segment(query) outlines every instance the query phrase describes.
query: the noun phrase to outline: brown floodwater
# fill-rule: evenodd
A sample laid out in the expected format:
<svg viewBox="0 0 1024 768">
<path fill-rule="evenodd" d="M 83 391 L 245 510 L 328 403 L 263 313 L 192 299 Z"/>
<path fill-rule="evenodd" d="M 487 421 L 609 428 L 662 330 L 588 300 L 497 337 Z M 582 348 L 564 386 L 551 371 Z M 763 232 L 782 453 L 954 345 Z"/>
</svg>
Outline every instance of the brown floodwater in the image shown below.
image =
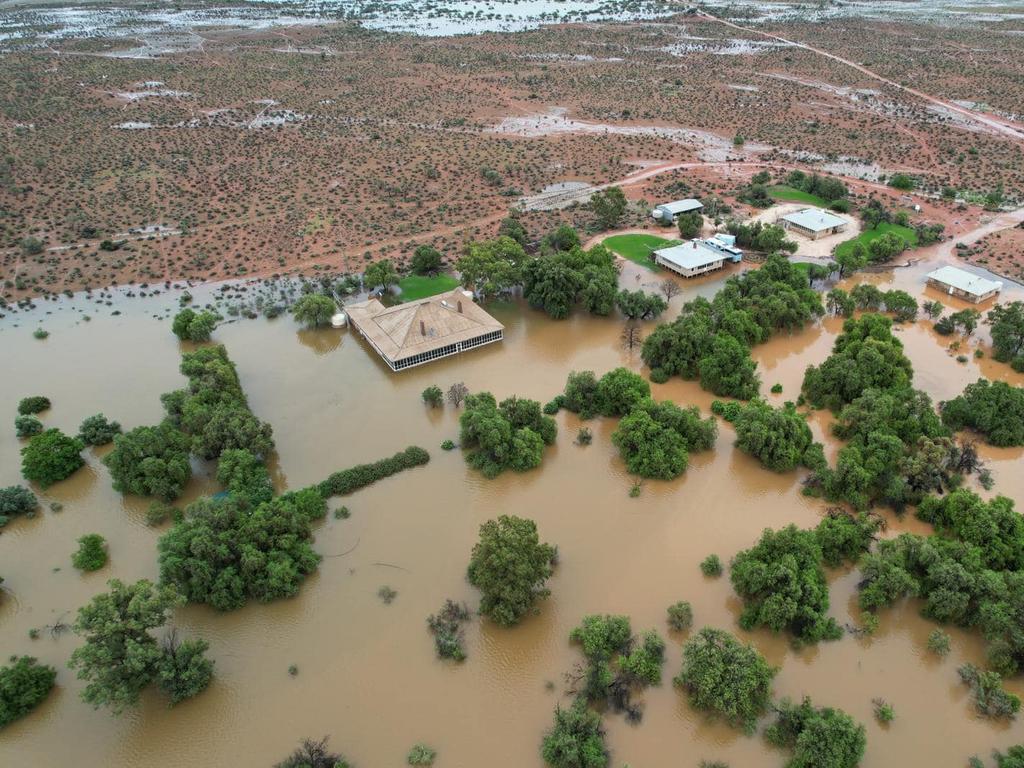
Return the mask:
<svg viewBox="0 0 1024 768">
<path fill-rule="evenodd" d="M 541 765 L 538 747 L 564 689 L 563 676 L 581 657 L 567 635 L 586 613 L 626 613 L 637 632 L 653 627 L 670 639 L 663 684 L 646 692 L 643 722 L 631 727 L 619 715 L 605 715 L 613 767 L 673 768 L 721 759 L 735 766 L 782 766 L 785 756 L 762 740 L 707 721 L 672 687 L 686 634 L 666 633 L 665 609 L 680 599 L 693 603 L 696 626 L 723 627 L 754 643 L 778 669 L 774 693 L 844 708 L 868 728 L 867 768 L 901 765 L 963 767 L 968 756 L 1024 742 L 1024 726 L 979 720 L 954 670 L 965 661 L 984 662 L 979 637 L 952 627 L 953 653 L 941 660 L 924 649 L 933 624 L 921 618 L 914 601 L 882 613 L 878 634 L 794 650 L 783 636 L 738 630 L 739 603 L 726 578 L 705 579 L 696 565 L 712 551 L 726 560 L 753 543 L 764 527 L 816 524 L 826 504 L 802 496 L 798 473 L 775 475 L 732 447 L 732 428 L 723 423 L 715 450 L 694 456 L 685 476 L 673 482 L 644 482 L 639 498 L 628 498 L 631 480 L 610 443 L 613 420 L 595 420 L 592 446 L 573 445 L 579 419 L 561 412 L 559 439 L 538 470 L 487 480 L 467 468 L 459 452 L 439 450 L 441 440 L 457 437 L 457 411 L 424 409 L 419 393 L 428 385 L 464 381 L 471 390 L 548 400 L 561 389 L 569 370 L 640 366 L 639 356 L 619 348 L 621 321 L 579 316 L 557 323 L 515 302 L 490 307 L 507 328 L 505 342 L 398 374 L 391 373 L 355 335 L 345 330 L 300 331 L 289 317 L 225 324 L 214 337 L 228 347 L 254 411 L 273 425 L 278 449 L 272 466 L 279 488 L 300 488 L 352 464 L 381 458 L 413 443 L 430 449 L 432 462 L 330 503 L 350 507 L 352 518 L 317 523 L 315 548 L 326 557 L 296 598 L 222 614 L 196 605 L 175 613 L 178 628 L 209 640 L 218 675 L 207 692 L 170 710 L 155 692 L 120 720 L 79 701 L 80 684 L 65 665 L 78 640 L 71 632 L 52 636 L 47 627 L 66 621 L 110 579 L 156 578 L 156 530 L 144 524 L 147 501 L 115 494 L 97 451 L 86 450 L 87 468 L 39 495 L 64 507 L 10 523 L 0 535 L 0 651 L 32 655 L 58 668 L 57 688 L 39 709 L 0 733 L 0 765 L 33 767 L 268 766 L 283 758 L 302 737 L 331 735 L 331 744 L 361 768 L 399 767 L 417 741 L 435 747 L 440 768 L 521 768 Z M 159 394 L 180 386 L 178 345 L 165 318 L 176 299 L 164 296 L 118 300 L 81 321 L 82 296 L 0 320 L 0 349 L 8 364 L 0 382 L 0 400 L 12 422 L 18 398 L 41 392 L 54 401 L 43 422 L 73 433 L 83 418 L 100 410 L 129 428 L 161 419 Z M 464 571 L 481 522 L 504 512 L 534 518 L 544 540 L 557 544 L 562 558 L 538 613 L 511 630 L 474 620 L 466 628 L 467 661 L 454 665 L 437 660 L 424 620 L 449 597 L 477 605 Z M 975 345 L 987 350 L 986 328 L 961 345 L 968 362 L 960 363 L 925 321 L 899 330 L 917 372 L 914 384 L 943 400 L 982 375 L 1022 383 L 1006 365 L 972 357 Z M 828 319 L 799 333 L 776 338 L 755 349 L 765 393 L 774 403 L 796 398 L 805 367 L 825 359 L 842 322 Z M 1020 449 L 985 449 L 999 492 L 1024 500 Z M 77 537 L 97 531 L 109 541 L 110 565 L 84 576 L 69 565 Z M 841 624 L 857 622 L 855 568 L 830 572 L 833 614 Z M 654 386 L 656 396 L 708 410 L 712 397 L 690 381 Z M 924 265 L 863 278 L 925 296 Z M 0 486 L 19 482 L 19 444 L 9 427 L 0 438 Z M 687 284 L 670 312 L 696 293 L 713 294 L 722 275 Z M 184 500 L 215 490 L 209 468 L 200 465 Z M 871 716 L 874 696 L 891 701 L 898 717 L 882 727 Z M 656 284 L 650 274 L 628 264 L 622 284 Z M 828 440 L 828 415 L 813 415 L 816 437 Z M 890 516 L 890 533 L 927 527 Z M 37 316 L 52 333 L 44 342 L 32 338 Z M 376 596 L 383 584 L 399 593 L 389 606 Z M 766 393 L 779 381 L 783 394 Z"/>
</svg>

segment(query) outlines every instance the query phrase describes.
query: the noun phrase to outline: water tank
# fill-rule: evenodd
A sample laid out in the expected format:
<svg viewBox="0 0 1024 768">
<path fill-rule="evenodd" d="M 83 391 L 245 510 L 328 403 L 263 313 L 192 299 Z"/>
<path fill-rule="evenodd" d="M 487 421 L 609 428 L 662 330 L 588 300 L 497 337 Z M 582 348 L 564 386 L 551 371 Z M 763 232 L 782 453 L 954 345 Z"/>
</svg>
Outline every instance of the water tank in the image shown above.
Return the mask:
<svg viewBox="0 0 1024 768">
<path fill-rule="evenodd" d="M 348 321 L 347 316 L 344 312 L 340 312 L 335 314 L 331 317 L 331 323 L 332 327 L 337 328 L 341 328 L 346 326 Z"/>
</svg>

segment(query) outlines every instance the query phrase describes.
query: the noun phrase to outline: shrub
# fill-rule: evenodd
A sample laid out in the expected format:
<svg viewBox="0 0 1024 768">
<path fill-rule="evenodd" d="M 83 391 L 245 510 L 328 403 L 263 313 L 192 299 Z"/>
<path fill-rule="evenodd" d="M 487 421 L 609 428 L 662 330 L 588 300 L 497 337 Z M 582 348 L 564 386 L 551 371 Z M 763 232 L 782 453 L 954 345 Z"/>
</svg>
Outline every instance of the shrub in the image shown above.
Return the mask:
<svg viewBox="0 0 1024 768">
<path fill-rule="evenodd" d="M 949 634 L 939 629 L 934 629 L 929 635 L 927 639 L 927 647 L 929 651 L 938 656 L 942 657 L 947 656 L 951 649 L 951 640 Z"/>
<path fill-rule="evenodd" d="M 79 548 L 72 556 L 72 563 L 75 568 L 89 572 L 98 570 L 106 564 L 108 557 L 105 538 L 98 534 L 88 534 L 78 538 Z"/>
<path fill-rule="evenodd" d="M 4 526 L 13 516 L 32 513 L 38 508 L 38 500 L 30 490 L 22 486 L 11 486 L 0 489 L 0 527 Z"/>
<path fill-rule="evenodd" d="M 691 703 L 694 707 L 723 717 L 731 725 L 752 733 L 757 719 L 770 707 L 771 683 L 776 672 L 752 646 L 743 644 L 728 632 L 705 627 L 684 645 L 682 670 L 674 682 L 687 692 Z"/>
<path fill-rule="evenodd" d="M 432 385 L 423 390 L 422 397 L 424 403 L 434 408 L 442 407 L 444 401 L 441 389 L 437 385 Z"/>
<path fill-rule="evenodd" d="M 805 453 L 814 439 L 804 417 L 791 405 L 777 409 L 760 400 L 756 400 L 740 408 L 734 422 L 737 437 L 736 446 L 741 450 L 759 459 L 762 465 L 776 472 L 785 472 L 793 469 L 802 463 Z"/>
<path fill-rule="evenodd" d="M 953 430 L 971 428 L 985 435 L 988 443 L 1001 447 L 1024 445 L 1024 390 L 1000 381 L 991 382 L 985 379 L 980 379 L 975 383 L 968 385 L 959 397 L 940 404 L 941 415 L 944 423 Z"/>
<path fill-rule="evenodd" d="M 985 717 L 997 719 L 1002 718 L 1013 719 L 1020 708 L 1020 699 L 1016 695 L 1009 693 L 1003 688 L 1001 679 L 998 673 L 991 671 L 983 671 L 971 664 L 967 664 L 958 668 L 958 673 L 963 683 L 970 687 L 977 711 Z"/>
<path fill-rule="evenodd" d="M 457 446 L 451 439 L 447 439 L 442 442 L 440 446 L 443 450 L 448 451 L 452 450 Z"/>
<path fill-rule="evenodd" d="M 435 639 L 435 647 L 439 658 L 448 658 L 458 661 L 465 660 L 466 654 L 463 645 L 463 631 L 462 624 L 469 620 L 469 611 L 466 606 L 448 599 L 438 613 L 430 616 L 427 620 L 428 626 Z"/>
<path fill-rule="evenodd" d="M 495 520 L 485 522 L 480 528 L 480 539 L 473 549 L 467 573 L 469 581 L 482 592 L 480 612 L 502 626 L 517 624 L 527 612 L 531 610 L 537 600 L 548 596 L 550 591 L 543 586 L 552 573 L 552 565 L 556 548 L 540 541 L 534 521 L 504 515 Z"/>
<path fill-rule="evenodd" d="M 407 756 L 407 763 L 412 766 L 429 766 L 433 765 L 437 752 L 425 744 L 420 743 L 413 746 Z"/>
<path fill-rule="evenodd" d="M 672 630 L 679 631 L 684 631 L 691 627 L 693 620 L 693 612 L 690 603 L 685 601 L 681 601 L 672 605 L 667 609 L 669 626 Z"/>
<path fill-rule="evenodd" d="M 554 726 L 544 737 L 541 748 L 541 754 L 546 763 L 553 768 L 605 768 L 610 760 L 604 741 L 604 733 L 599 715 L 588 708 L 584 700 L 578 699 L 568 710 L 556 706 Z"/>
<path fill-rule="evenodd" d="M 110 421 L 101 413 L 85 418 L 80 427 L 78 437 L 86 446 L 94 446 L 105 445 L 113 441 L 116 436 L 122 433 L 121 425 L 116 421 Z"/>
<path fill-rule="evenodd" d="M 777 708 L 777 720 L 765 732 L 766 738 L 774 745 L 793 750 L 793 757 L 787 764 L 787 768 L 856 768 L 862 759 L 866 746 L 865 728 L 841 710 L 829 708 L 816 709 L 810 699 L 805 697 L 801 705 L 796 705 L 785 698 Z"/>
<path fill-rule="evenodd" d="M 420 245 L 415 250 L 411 262 L 411 268 L 413 273 L 419 275 L 427 275 L 435 273 L 441 269 L 442 263 L 442 254 L 437 249 L 427 245 Z"/>
<path fill-rule="evenodd" d="M 45 699 L 53 687 L 56 676 L 55 668 L 45 665 L 39 665 L 35 658 L 26 656 L 18 657 L 11 656 L 10 665 L 0 667 L 0 729 L 27 714 Z"/>
<path fill-rule="evenodd" d="M 895 711 L 891 704 L 880 698 L 874 698 L 872 702 L 874 709 L 874 714 L 876 718 L 880 723 L 887 724 L 893 721 L 895 717 Z"/>
<path fill-rule="evenodd" d="M 162 652 L 156 669 L 157 681 L 161 689 L 169 698 L 172 706 L 196 695 L 205 689 L 212 680 L 214 663 L 204 656 L 210 645 L 203 639 L 179 641 L 173 629 L 163 643 Z"/>
<path fill-rule="evenodd" d="M 593 435 L 590 429 L 586 427 L 581 427 L 578 432 L 575 442 L 580 446 L 590 445 L 593 439 Z"/>
<path fill-rule="evenodd" d="M 26 415 L 37 414 L 51 407 L 51 401 L 46 396 L 30 396 L 19 401 L 18 408 L 19 415 Z"/>
<path fill-rule="evenodd" d="M 700 569 L 705 576 L 712 577 L 717 577 L 721 575 L 723 571 L 723 567 L 718 554 L 710 554 L 700 564 Z"/>
<path fill-rule="evenodd" d="M 81 441 L 66 435 L 56 428 L 45 431 L 31 438 L 28 444 L 21 449 L 22 461 L 22 474 L 28 480 L 38 482 L 44 489 L 65 479 L 79 469 L 85 463 L 80 454 L 84 447 Z"/>
<path fill-rule="evenodd" d="M 307 294 L 298 300 L 292 307 L 293 315 L 296 321 L 308 327 L 317 327 L 327 325 L 336 311 L 337 306 L 334 300 L 321 294 Z"/>
<path fill-rule="evenodd" d="M 327 748 L 328 738 L 325 737 L 319 741 L 304 739 L 299 747 L 290 756 L 280 763 L 276 764 L 275 768 L 353 768 L 340 754 L 331 753 Z"/>
<path fill-rule="evenodd" d="M 250 507 L 255 507 L 272 499 L 274 490 L 268 470 L 261 460 L 245 449 L 226 449 L 221 455 L 218 463 L 217 480 L 237 499 L 243 501 Z"/>
<path fill-rule="evenodd" d="M 114 438 L 114 449 L 102 459 L 104 464 L 109 470 L 116 491 L 144 496 L 155 496 L 168 502 L 179 496 L 191 476 L 188 437 L 166 421 L 154 427 L 138 427 Z"/>
<path fill-rule="evenodd" d="M 554 442 L 558 427 L 553 419 L 542 414 L 539 402 L 515 397 L 508 398 L 498 405 L 491 393 L 483 392 L 467 396 L 465 409 L 460 418 L 460 443 L 470 450 L 465 459 L 469 465 L 483 473 L 485 477 L 492 478 L 506 470 L 525 471 L 539 466 L 543 458 L 543 447 Z"/>
<path fill-rule="evenodd" d="M 404 470 L 424 465 L 429 462 L 429 453 L 422 448 L 411 446 L 391 457 L 369 464 L 358 465 L 335 473 L 317 486 L 318 493 L 325 498 L 332 496 L 350 494 L 366 486 Z"/>
<path fill-rule="evenodd" d="M 200 342 L 208 341 L 218 322 L 221 318 L 215 313 L 210 311 L 203 311 L 197 312 L 189 308 L 184 308 L 175 317 L 172 324 L 172 331 L 180 339 L 185 341 Z"/>
<path fill-rule="evenodd" d="M 35 436 L 43 431 L 43 424 L 39 419 L 31 415 L 18 415 L 15 420 L 15 429 L 17 438 L 29 438 Z"/>
</svg>

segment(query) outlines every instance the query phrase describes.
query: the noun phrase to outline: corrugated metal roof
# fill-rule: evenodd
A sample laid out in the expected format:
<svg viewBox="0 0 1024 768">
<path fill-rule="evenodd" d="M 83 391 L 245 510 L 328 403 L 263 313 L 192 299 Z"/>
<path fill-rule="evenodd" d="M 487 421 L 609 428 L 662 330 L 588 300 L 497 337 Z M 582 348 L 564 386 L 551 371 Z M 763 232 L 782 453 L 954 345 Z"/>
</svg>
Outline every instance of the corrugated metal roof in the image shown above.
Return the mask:
<svg viewBox="0 0 1024 768">
<path fill-rule="evenodd" d="M 1002 283 L 998 281 L 992 280 L 953 266 L 944 266 L 928 273 L 927 278 L 953 287 L 976 296 L 984 295 L 992 291 L 1001 289 Z"/>
<path fill-rule="evenodd" d="M 728 258 L 727 254 L 709 247 L 699 240 L 693 240 L 687 243 L 654 251 L 655 255 L 684 269 L 694 269 Z"/>
<path fill-rule="evenodd" d="M 785 215 L 782 218 L 790 223 L 807 230 L 817 232 L 847 224 L 846 220 L 824 210 L 815 208 L 809 208 Z"/>
<path fill-rule="evenodd" d="M 655 208 L 666 210 L 674 216 L 683 213 L 701 209 L 703 205 L 699 200 L 690 198 L 661 204 Z"/>
</svg>

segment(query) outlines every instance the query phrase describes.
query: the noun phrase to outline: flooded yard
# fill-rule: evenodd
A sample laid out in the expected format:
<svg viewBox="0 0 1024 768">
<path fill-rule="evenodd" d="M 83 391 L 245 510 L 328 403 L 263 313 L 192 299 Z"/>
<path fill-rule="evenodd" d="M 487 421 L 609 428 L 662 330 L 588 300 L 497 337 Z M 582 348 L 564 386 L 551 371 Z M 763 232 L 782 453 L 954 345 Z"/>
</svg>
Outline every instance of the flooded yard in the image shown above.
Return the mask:
<svg viewBox="0 0 1024 768">
<path fill-rule="evenodd" d="M 540 767 L 539 744 L 565 688 L 563 677 L 581 657 L 567 635 L 586 613 L 628 614 L 636 631 L 655 628 L 670 640 L 662 685 L 646 691 L 643 721 L 637 727 L 610 713 L 604 716 L 613 765 L 673 768 L 719 759 L 735 766 L 783 765 L 785 757 L 762 740 L 705 720 L 672 685 L 686 633 L 667 633 L 664 610 L 679 599 L 693 603 L 696 626 L 723 627 L 754 643 L 779 670 L 774 687 L 777 696 L 812 696 L 818 705 L 841 707 L 867 727 L 866 768 L 911 765 L 961 767 L 969 756 L 1023 741 L 1021 724 L 1002 727 L 976 717 L 955 668 L 985 658 L 979 637 L 950 627 L 954 650 L 944 660 L 927 653 L 924 641 L 935 625 L 919 617 L 915 602 L 882 612 L 879 633 L 795 650 L 784 636 L 738 629 L 740 603 L 727 580 L 702 577 L 697 563 L 712 552 L 727 560 L 754 542 L 764 527 L 815 525 L 827 505 L 802 495 L 799 473 L 773 474 L 733 447 L 733 429 L 723 421 L 714 450 L 693 456 L 685 476 L 670 482 L 645 481 L 638 499 L 627 496 L 632 482 L 609 439 L 616 420 L 596 419 L 592 446 L 572 443 L 581 421 L 562 410 L 557 418 L 560 434 L 538 470 L 487 480 L 438 444 L 458 437 L 458 410 L 425 408 L 419 392 L 463 380 L 470 390 L 548 400 L 562 389 L 568 371 L 641 365 L 618 345 L 622 321 L 578 315 L 558 323 L 516 301 L 487 305 L 505 327 L 505 341 L 395 375 L 351 330 L 300 331 L 290 317 L 227 323 L 214 333 L 235 362 L 252 410 L 273 425 L 277 449 L 270 466 L 279 490 L 317 483 L 334 471 L 418 444 L 431 452 L 431 462 L 338 500 L 353 516 L 317 523 L 315 548 L 325 558 L 295 598 L 224 613 L 196 606 L 177 611 L 173 620 L 183 633 L 209 639 L 217 674 L 208 691 L 170 710 L 153 693 L 120 720 L 86 706 L 66 662 L 79 640 L 72 634 L 46 631 L 103 589 L 107 579 L 156 578 L 156 530 L 145 525 L 147 501 L 114 493 L 99 450 L 87 449 L 87 467 L 40 495 L 45 512 L 9 523 L 0 536 L 0 644 L 6 654 L 30 654 L 58 668 L 57 689 L 34 713 L 3 730 L 0 765 L 38 767 L 270 765 L 288 754 L 301 737 L 331 736 L 331 746 L 358 766 L 401 766 L 411 745 L 424 741 L 438 750 L 437 766 Z M 76 297 L 0 320 L 0 344 L 10 364 L 0 380 L 0 399 L 12 419 L 18 398 L 43 393 L 54 401 L 43 422 L 73 433 L 84 417 L 100 411 L 129 428 L 161 419 L 160 394 L 181 386 L 179 345 L 165 316 L 178 302 L 167 293 L 98 308 Z M 464 573 L 481 522 L 505 513 L 536 519 L 542 539 L 559 546 L 560 561 L 538 614 L 507 630 L 473 617 L 467 628 L 467 661 L 457 665 L 437 660 L 425 620 L 448 598 L 478 604 Z M 914 383 L 938 399 L 952 397 L 980 375 L 1021 383 L 1024 378 L 986 357 L 958 364 L 925 321 L 898 331 L 917 372 Z M 774 403 L 797 398 L 804 368 L 825 359 L 842 321 L 829 320 L 754 348 L 766 396 Z M 1020 449 L 986 449 L 998 492 L 1024 499 Z M 68 562 L 77 537 L 94 531 L 108 538 L 111 564 L 83 577 Z M 840 624 L 857 624 L 856 569 L 830 571 L 832 614 Z M 654 387 L 655 397 L 709 409 L 712 396 L 694 383 L 675 379 Z M 920 266 L 865 278 L 932 299 Z M 0 439 L 0 486 L 19 483 L 19 443 L 9 428 Z M 665 318 L 696 294 L 711 295 L 720 285 L 720 276 L 684 285 Z M 218 490 L 208 467 L 199 467 L 181 502 Z M 882 696 L 900 713 L 891 727 L 874 721 L 871 699 Z M 621 279 L 627 286 L 660 278 L 628 264 Z M 909 515 L 901 521 L 889 514 L 889 533 L 927 528 Z M 827 439 L 827 414 L 812 417 L 816 439 Z M 31 337 L 38 318 L 51 334 L 44 342 Z M 398 592 L 389 605 L 376 596 L 384 584 Z M 1019 678 L 1007 687 L 1024 694 Z M 777 381 L 783 394 L 767 394 Z"/>
</svg>

